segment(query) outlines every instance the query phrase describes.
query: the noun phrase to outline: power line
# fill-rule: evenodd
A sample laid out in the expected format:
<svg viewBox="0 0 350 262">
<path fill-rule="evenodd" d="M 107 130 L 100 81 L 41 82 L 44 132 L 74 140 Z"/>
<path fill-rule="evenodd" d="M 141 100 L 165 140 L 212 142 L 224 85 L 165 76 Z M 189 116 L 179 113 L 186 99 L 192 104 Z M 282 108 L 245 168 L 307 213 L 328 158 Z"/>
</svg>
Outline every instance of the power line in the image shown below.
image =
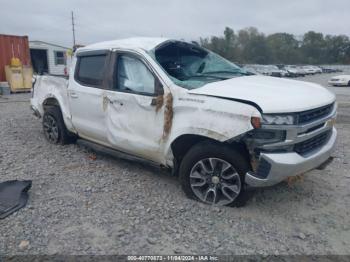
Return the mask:
<svg viewBox="0 0 350 262">
<path fill-rule="evenodd" d="M 72 10 L 71 12 L 72 27 L 73 39 L 73 48 L 74 48 L 76 44 L 75 35 L 75 30 L 74 15 Z"/>
</svg>

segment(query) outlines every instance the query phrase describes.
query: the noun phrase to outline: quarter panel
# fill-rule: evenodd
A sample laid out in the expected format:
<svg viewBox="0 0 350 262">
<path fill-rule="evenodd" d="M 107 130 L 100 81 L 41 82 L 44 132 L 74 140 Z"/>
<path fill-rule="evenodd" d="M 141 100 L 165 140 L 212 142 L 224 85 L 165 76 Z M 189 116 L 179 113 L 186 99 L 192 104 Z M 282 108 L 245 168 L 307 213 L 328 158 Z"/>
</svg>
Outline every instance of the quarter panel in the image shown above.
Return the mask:
<svg viewBox="0 0 350 262">
<path fill-rule="evenodd" d="M 75 132 L 71 119 L 71 114 L 69 106 L 67 91 L 68 80 L 62 77 L 48 76 L 38 76 L 34 88 L 34 92 L 33 96 L 31 100 L 31 105 L 33 105 L 40 113 L 42 115 L 44 114 L 44 110 L 43 106 L 45 101 L 50 98 L 53 98 L 57 100 L 60 106 L 64 121 L 68 130 Z"/>
</svg>

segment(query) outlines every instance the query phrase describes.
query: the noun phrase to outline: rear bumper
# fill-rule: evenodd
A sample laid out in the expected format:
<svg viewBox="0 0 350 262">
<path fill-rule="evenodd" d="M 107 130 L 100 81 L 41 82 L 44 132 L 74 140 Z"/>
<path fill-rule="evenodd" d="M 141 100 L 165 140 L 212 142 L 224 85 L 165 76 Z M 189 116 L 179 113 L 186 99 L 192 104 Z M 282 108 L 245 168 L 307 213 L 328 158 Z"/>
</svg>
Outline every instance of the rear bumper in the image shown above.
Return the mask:
<svg viewBox="0 0 350 262">
<path fill-rule="evenodd" d="M 281 153 L 262 153 L 260 157 L 260 164 L 264 162 L 264 171 L 268 173 L 264 175 L 264 179 L 263 177 L 257 173 L 249 172 L 246 174 L 245 181 L 248 185 L 255 187 L 260 187 L 271 186 L 276 184 L 291 176 L 295 176 L 301 174 L 318 167 L 329 159 L 334 148 L 336 143 L 337 131 L 333 127 L 332 134 L 327 143 L 320 148 L 316 150 L 306 157 L 302 156 L 295 152 Z"/>
</svg>

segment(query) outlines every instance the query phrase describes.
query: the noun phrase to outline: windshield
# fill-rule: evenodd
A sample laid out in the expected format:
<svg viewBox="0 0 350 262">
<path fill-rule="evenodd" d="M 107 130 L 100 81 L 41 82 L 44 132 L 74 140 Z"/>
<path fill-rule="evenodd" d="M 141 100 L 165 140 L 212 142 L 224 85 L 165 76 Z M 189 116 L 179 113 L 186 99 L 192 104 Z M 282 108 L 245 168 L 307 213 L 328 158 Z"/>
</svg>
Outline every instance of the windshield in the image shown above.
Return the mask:
<svg viewBox="0 0 350 262">
<path fill-rule="evenodd" d="M 248 73 L 243 69 L 216 54 L 195 45 L 183 42 L 173 41 L 164 44 L 154 50 L 152 50 L 150 54 L 167 73 L 174 83 L 187 89 L 192 89 L 200 87 L 208 83 L 213 82 L 220 81 L 244 75 L 248 75 Z"/>
</svg>

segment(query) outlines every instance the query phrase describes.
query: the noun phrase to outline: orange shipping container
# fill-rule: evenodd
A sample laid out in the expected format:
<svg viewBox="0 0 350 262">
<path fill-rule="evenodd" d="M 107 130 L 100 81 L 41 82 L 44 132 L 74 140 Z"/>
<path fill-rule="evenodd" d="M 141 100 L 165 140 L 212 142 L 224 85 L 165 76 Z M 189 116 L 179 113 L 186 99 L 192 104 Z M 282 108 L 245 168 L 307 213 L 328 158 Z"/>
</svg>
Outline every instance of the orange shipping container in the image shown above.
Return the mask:
<svg viewBox="0 0 350 262">
<path fill-rule="evenodd" d="M 5 66 L 11 64 L 11 58 L 15 57 L 20 59 L 21 63 L 24 65 L 31 65 L 30 58 L 29 44 L 27 36 L 20 36 L 6 35 L 0 34 L 0 81 L 6 81 L 5 72 Z"/>
</svg>

